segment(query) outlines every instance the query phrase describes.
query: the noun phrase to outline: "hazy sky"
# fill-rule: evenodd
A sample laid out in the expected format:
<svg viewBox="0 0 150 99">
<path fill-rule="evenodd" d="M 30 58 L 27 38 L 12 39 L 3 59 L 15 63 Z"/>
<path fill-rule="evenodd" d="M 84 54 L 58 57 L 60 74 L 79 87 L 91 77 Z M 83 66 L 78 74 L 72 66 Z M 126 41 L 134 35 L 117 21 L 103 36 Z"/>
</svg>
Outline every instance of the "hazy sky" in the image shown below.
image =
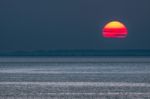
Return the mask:
<svg viewBox="0 0 150 99">
<path fill-rule="evenodd" d="M 150 0 L 0 0 L 0 50 L 41 50 L 62 49 L 150 49 Z M 108 22 L 113 20 L 118 20 L 124 22 L 128 28 L 129 34 L 126 39 L 106 39 L 101 36 L 102 27 Z"/>
</svg>

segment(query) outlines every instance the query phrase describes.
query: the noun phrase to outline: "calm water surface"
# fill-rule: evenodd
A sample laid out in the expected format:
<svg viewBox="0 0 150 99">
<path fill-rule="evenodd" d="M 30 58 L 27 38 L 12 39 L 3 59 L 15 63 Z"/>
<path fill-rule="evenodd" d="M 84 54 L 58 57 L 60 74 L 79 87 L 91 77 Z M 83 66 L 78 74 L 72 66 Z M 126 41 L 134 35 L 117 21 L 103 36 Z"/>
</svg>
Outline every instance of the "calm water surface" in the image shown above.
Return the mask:
<svg viewBox="0 0 150 99">
<path fill-rule="evenodd" d="M 110 63 L 104 62 L 97 62 L 99 61 L 93 62 L 89 61 L 79 62 L 75 62 L 65 61 L 57 62 L 57 60 L 53 61 L 38 61 L 34 62 L 27 60 L 25 58 L 20 61 L 14 60 L 16 61 L 11 61 L 11 59 L 7 60 L 7 59 L 0 61 L 0 99 L 150 99 L 150 62 L 108 62 Z"/>
</svg>

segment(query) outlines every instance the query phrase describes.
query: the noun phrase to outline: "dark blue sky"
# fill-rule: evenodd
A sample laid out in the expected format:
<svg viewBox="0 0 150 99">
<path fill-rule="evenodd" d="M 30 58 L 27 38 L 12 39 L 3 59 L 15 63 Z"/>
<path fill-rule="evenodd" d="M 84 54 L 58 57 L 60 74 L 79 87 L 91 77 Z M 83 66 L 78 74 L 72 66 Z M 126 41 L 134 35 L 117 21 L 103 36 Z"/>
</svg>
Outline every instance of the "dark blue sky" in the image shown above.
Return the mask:
<svg viewBox="0 0 150 99">
<path fill-rule="evenodd" d="M 41 50 L 62 49 L 150 49 L 150 0 L 0 0 L 0 51 L 7 50 Z M 117 20 L 121 21 L 125 23 L 129 30 L 129 36 L 125 39 L 104 39 L 101 35 L 101 30 L 104 25 L 108 22 L 113 20 Z"/>
</svg>

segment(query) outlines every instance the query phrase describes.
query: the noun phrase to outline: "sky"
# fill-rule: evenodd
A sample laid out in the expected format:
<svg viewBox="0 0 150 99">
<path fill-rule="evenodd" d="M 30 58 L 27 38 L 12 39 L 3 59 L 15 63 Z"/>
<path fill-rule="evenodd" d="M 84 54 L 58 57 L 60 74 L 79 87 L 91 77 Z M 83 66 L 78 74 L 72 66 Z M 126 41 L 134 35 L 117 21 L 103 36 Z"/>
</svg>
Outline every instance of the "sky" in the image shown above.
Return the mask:
<svg viewBox="0 0 150 99">
<path fill-rule="evenodd" d="M 61 49 L 92 49 L 96 50 L 119 49 L 150 49 L 150 0 L 0 0 L 0 51 L 7 51 L 5 50 L 13 51 L 20 50 L 24 51 L 33 50 L 50 50 Z M 128 29 L 129 34 L 127 38 L 123 39 L 107 39 L 102 37 L 102 29 L 104 25 L 113 20 L 121 21 L 125 24 Z"/>
</svg>

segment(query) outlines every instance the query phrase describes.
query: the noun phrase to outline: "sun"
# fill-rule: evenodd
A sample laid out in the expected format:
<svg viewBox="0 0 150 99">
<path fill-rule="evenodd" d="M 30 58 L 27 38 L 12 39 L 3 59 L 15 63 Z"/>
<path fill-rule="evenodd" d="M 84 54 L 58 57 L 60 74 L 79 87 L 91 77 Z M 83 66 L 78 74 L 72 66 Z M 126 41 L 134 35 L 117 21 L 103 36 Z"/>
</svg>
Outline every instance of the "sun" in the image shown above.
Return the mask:
<svg viewBox="0 0 150 99">
<path fill-rule="evenodd" d="M 106 38 L 126 38 L 128 34 L 128 32 L 127 28 L 122 22 L 118 21 L 112 21 L 108 23 L 107 23 L 104 27 L 102 31 L 103 37 Z"/>
</svg>

